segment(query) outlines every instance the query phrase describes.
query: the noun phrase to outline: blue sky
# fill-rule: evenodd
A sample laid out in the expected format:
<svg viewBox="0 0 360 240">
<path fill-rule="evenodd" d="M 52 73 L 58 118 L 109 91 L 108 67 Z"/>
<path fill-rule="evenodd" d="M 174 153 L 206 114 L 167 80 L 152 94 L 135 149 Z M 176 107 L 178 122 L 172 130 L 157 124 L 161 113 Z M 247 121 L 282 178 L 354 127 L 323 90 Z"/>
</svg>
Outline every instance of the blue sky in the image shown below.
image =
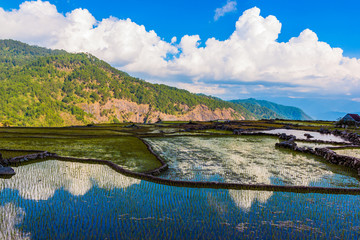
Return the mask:
<svg viewBox="0 0 360 240">
<path fill-rule="evenodd" d="M 255 6 L 260 8 L 263 16 L 274 15 L 284 24 L 278 41 L 287 41 L 292 37 L 296 36 L 307 27 L 316 32 L 320 40 L 328 43 L 332 46 L 343 48 L 345 56 L 360 57 L 360 2 L 355 0 L 336 1 L 332 0 L 305 0 L 299 1 L 277 0 L 238 0 L 236 10 L 227 14 L 215 22 L 213 18 L 215 9 L 225 5 L 226 1 L 192 0 L 171 1 L 159 0 L 150 1 L 146 0 L 102 0 L 101 2 L 93 0 L 82 1 L 78 0 L 50 0 L 49 2 L 56 5 L 59 11 L 65 13 L 77 8 L 87 8 L 97 20 L 114 16 L 121 19 L 128 18 L 139 24 L 144 25 L 148 30 L 152 29 L 160 36 L 169 42 L 173 36 L 181 37 L 186 34 L 190 35 L 199 34 L 203 40 L 212 37 L 222 40 L 226 39 L 234 30 L 234 24 L 242 12 Z M 0 7 L 8 10 L 17 8 L 24 0 L 13 0 L 9 1 L 1 0 Z"/>
<path fill-rule="evenodd" d="M 0 5 L 0 38 L 10 38 L 50 48 L 61 48 L 71 52 L 88 52 L 133 75 L 155 83 L 162 83 L 186 89 L 193 92 L 213 95 L 226 99 L 255 97 L 260 99 L 275 100 L 282 103 L 291 102 L 304 108 L 301 99 L 314 99 L 346 102 L 346 111 L 356 111 L 360 101 L 360 13 L 360 3 L 356 1 L 309 1 L 268 0 L 166 1 L 148 1 L 142 0 L 112 1 L 108 0 L 96 1 L 63 0 L 37 1 L 1 0 Z M 329 104 L 328 109 L 321 108 L 325 111 L 342 111 Z"/>
</svg>

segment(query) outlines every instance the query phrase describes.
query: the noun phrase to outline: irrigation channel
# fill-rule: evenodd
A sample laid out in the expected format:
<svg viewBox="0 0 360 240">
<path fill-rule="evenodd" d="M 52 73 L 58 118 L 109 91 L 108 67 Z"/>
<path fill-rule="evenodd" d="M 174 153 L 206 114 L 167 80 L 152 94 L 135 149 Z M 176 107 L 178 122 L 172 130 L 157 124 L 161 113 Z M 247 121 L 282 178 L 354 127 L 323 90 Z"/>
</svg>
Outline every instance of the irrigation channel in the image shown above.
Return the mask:
<svg viewBox="0 0 360 240">
<path fill-rule="evenodd" d="M 331 141 L 319 139 L 297 141 L 297 146 L 288 148 L 274 146 L 279 143 L 291 140 L 288 134 L 285 140 L 278 140 L 279 133 L 244 133 L 240 136 L 234 135 L 209 135 L 173 134 L 156 136 L 148 135 L 138 137 L 156 157 L 160 163 L 156 168 L 140 171 L 129 170 L 128 165 L 121 166 L 113 161 L 103 159 L 65 156 L 61 156 L 47 152 L 28 150 L 27 154 L 22 156 L 9 148 L 1 150 L 12 157 L 2 160 L 2 164 L 12 166 L 17 174 L 9 178 L 0 179 L 0 239 L 73 239 L 95 237 L 101 239 L 155 239 L 162 238 L 181 239 L 185 238 L 198 239 L 222 239 L 226 238 L 245 239 L 303 238 L 310 239 L 358 239 L 360 235 L 360 218 L 357 204 L 360 200 L 360 185 L 358 173 L 354 168 L 345 164 L 333 164 L 316 149 L 333 149 L 335 156 L 342 156 L 343 151 L 353 151 L 352 161 L 357 159 L 357 148 L 348 142 Z"/>
</svg>

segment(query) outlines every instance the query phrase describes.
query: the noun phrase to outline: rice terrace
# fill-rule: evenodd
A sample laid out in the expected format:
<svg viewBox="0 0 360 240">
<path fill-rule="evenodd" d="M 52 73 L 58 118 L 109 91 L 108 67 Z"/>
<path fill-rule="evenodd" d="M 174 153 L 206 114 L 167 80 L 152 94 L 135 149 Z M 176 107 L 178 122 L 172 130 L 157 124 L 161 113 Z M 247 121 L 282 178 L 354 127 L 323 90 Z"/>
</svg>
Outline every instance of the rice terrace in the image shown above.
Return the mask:
<svg viewBox="0 0 360 240">
<path fill-rule="evenodd" d="M 0 184 L 2 204 L 1 209 L 1 238 L 67 239 L 94 236 L 101 238 L 217 238 L 219 233 L 226 238 L 291 238 L 295 236 L 301 238 L 357 238 L 360 234 L 357 206 L 351 203 L 358 201 L 360 196 L 359 182 L 360 154 L 358 128 L 348 129 L 335 128 L 334 122 L 312 121 L 257 120 L 259 121 L 195 122 L 161 122 L 154 124 L 104 124 L 55 128 L 29 128 L 15 127 L 1 128 L 0 141 L 3 166 L 13 168 L 16 175 L 5 175 Z M 316 136 L 317 138 L 299 137 L 285 134 L 281 131 Z"/>
<path fill-rule="evenodd" d="M 360 13 L 360 2 L 355 0 L 341 1 L 207 0 L 155 1 L 95 0 L 13 0 L 0 2 L 0 240 L 39 239 L 77 240 L 82 239 L 146 239 L 212 240 L 217 239 L 360 239 Z"/>
</svg>

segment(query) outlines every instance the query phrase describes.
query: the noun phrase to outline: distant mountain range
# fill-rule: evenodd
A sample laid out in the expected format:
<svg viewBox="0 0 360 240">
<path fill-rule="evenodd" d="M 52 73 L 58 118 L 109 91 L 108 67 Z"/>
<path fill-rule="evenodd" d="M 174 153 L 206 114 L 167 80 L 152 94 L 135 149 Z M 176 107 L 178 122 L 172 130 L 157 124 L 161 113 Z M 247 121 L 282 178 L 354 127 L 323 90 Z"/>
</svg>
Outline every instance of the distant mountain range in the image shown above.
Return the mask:
<svg viewBox="0 0 360 240">
<path fill-rule="evenodd" d="M 329 98 L 322 96 L 315 96 L 313 97 L 298 98 L 278 97 L 265 99 L 271 101 L 286 105 L 295 106 L 300 108 L 315 120 L 336 120 L 343 117 L 349 113 L 360 113 L 360 102 L 356 100 L 356 96 L 352 96 L 352 98 L 348 96 L 339 96 L 335 98 L 329 97 Z"/>
<path fill-rule="evenodd" d="M 228 102 L 211 96 L 194 94 L 184 90 L 160 84 L 152 84 L 140 79 L 132 77 L 127 74 L 112 67 L 108 64 L 89 54 L 82 53 L 74 54 L 61 50 L 52 50 L 36 46 L 32 46 L 13 40 L 0 40 L 0 125 L 25 126 L 60 126 L 107 122 L 155 122 L 161 120 L 196 120 L 203 121 L 207 120 L 226 119 L 234 120 L 245 119 L 276 118 L 301 119 L 311 119 L 298 108 L 284 106 L 269 102 L 252 99 Z"/>
<path fill-rule="evenodd" d="M 252 112 L 255 113 L 258 117 L 268 119 L 278 118 L 282 119 L 303 120 L 311 120 L 312 118 L 305 113 L 299 108 L 290 106 L 286 106 L 263 100 L 257 100 L 253 98 L 241 100 L 235 100 L 229 101 L 242 106 Z"/>
<path fill-rule="evenodd" d="M 360 114 L 360 112 L 340 112 L 334 111 L 331 111 L 327 112 L 319 113 L 318 116 L 320 119 L 335 120 L 337 120 L 344 117 L 345 115 L 349 113 L 356 114 Z"/>
</svg>

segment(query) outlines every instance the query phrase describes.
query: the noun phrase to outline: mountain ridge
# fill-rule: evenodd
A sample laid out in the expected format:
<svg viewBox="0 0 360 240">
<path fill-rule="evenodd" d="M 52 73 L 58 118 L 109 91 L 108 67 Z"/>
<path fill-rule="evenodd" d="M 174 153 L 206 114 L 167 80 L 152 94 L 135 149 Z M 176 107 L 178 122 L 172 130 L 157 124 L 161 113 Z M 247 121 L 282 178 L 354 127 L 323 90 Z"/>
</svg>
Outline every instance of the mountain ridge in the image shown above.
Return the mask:
<svg viewBox="0 0 360 240">
<path fill-rule="evenodd" d="M 63 50 L 53 50 L 27 44 L 13 40 L 0 40 L 0 126 L 55 126 L 82 125 L 92 123 L 144 122 L 149 123 L 161 120 L 176 121 L 186 120 L 205 121 L 221 119 L 236 120 L 270 118 L 279 118 L 283 116 L 267 108 L 248 103 L 238 104 L 202 94 L 195 94 L 185 90 L 161 84 L 153 84 L 134 77 L 111 66 L 107 63 L 87 53 L 69 53 Z"/>
<path fill-rule="evenodd" d="M 128 74 L 112 67 L 105 62 L 89 54 L 81 53 L 74 54 L 59 50 L 51 50 L 26 44 L 12 40 L 0 40 L 0 121 L 3 125 L 26 126 L 59 126 L 106 122 L 155 122 L 159 120 L 213 120 L 221 118 L 226 118 L 231 120 L 250 119 L 257 119 L 254 115 L 241 106 L 207 96 L 194 94 L 184 90 L 160 84 L 152 84 L 140 79 L 132 77 Z M 118 107 L 121 99 L 123 108 Z M 146 106 L 147 111 L 139 111 Z"/>
<path fill-rule="evenodd" d="M 253 112 L 259 112 L 258 115 L 263 116 L 265 117 L 263 118 L 273 118 L 271 119 L 280 118 L 294 120 L 311 120 L 313 119 L 309 116 L 299 108 L 291 106 L 287 106 L 268 101 L 264 100 L 259 100 L 252 98 L 248 98 L 250 99 L 245 99 L 231 100 L 230 102 L 241 105 L 248 109 L 253 109 Z"/>
</svg>

